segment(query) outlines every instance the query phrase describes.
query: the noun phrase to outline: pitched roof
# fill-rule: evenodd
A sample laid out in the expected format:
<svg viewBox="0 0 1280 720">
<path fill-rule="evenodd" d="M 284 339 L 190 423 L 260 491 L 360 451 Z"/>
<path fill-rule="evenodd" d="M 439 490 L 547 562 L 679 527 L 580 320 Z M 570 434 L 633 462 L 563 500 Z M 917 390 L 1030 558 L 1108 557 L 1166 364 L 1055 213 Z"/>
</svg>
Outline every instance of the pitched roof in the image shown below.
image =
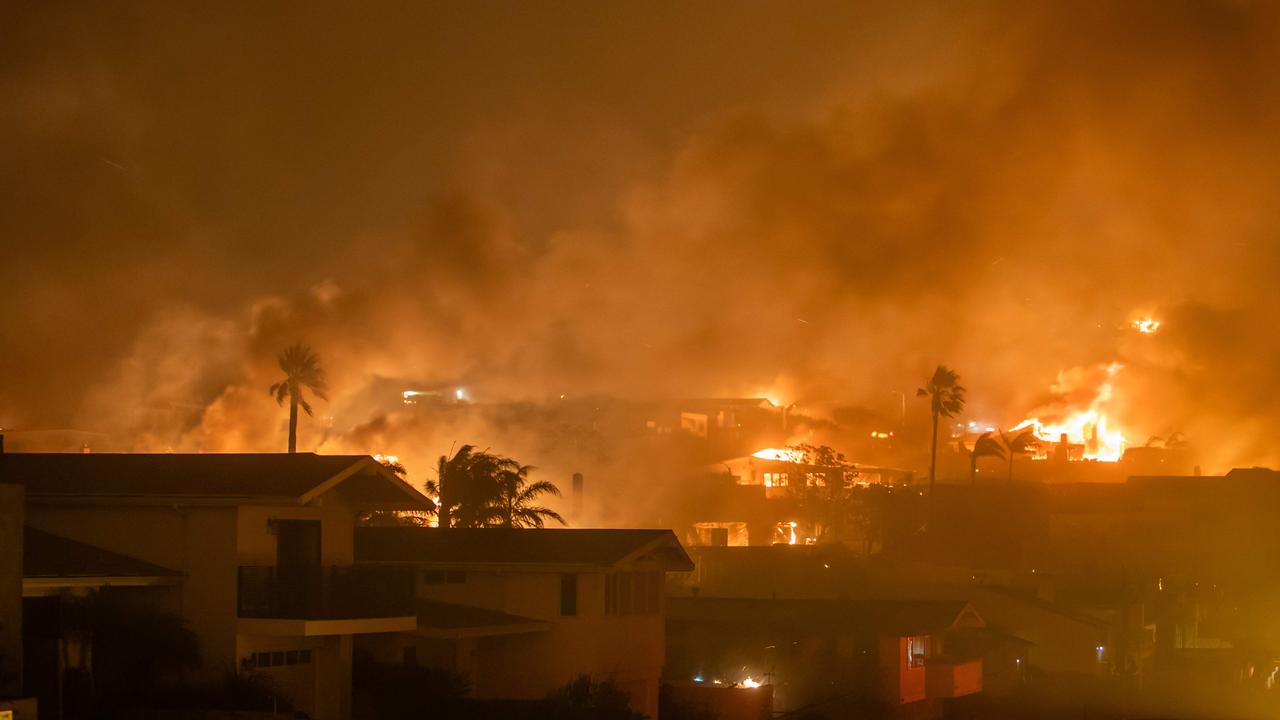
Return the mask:
<svg viewBox="0 0 1280 720">
<path fill-rule="evenodd" d="M 610 568 L 626 561 L 648 556 L 663 562 L 668 570 L 688 571 L 693 569 L 692 562 L 672 531 L 656 529 L 551 529 L 376 527 L 356 528 L 355 553 L 358 562 L 408 562 L 437 566 L 470 567 L 483 566 L 565 566 Z"/>
<path fill-rule="evenodd" d="M 394 509 L 431 509 L 431 501 L 366 455 L 323 456 L 310 453 L 284 454 L 210 454 L 6 453 L 0 455 L 0 478 L 25 485 L 28 499 L 88 501 L 109 498 L 176 498 L 240 502 L 265 498 L 304 502 L 341 483 L 371 505 L 394 505 Z"/>
<path fill-rule="evenodd" d="M 27 527 L 24 533 L 23 558 L 23 573 L 25 578 L 148 578 L 179 577 L 182 573 L 132 557 Z"/>
<path fill-rule="evenodd" d="M 419 599 L 417 603 L 418 633 L 434 637 L 453 637 L 515 634 L 547 630 L 552 626 L 549 622 L 474 606 Z"/>
<path fill-rule="evenodd" d="M 872 631 L 879 634 L 899 636 L 933 634 L 957 627 L 982 627 L 985 623 L 969 603 L 962 601 L 932 601 L 914 600 L 892 601 L 866 601 L 823 599 L 777 599 L 683 597 L 668 599 L 668 618 L 672 621 L 692 621 L 702 623 L 744 623 L 793 627 Z"/>
</svg>

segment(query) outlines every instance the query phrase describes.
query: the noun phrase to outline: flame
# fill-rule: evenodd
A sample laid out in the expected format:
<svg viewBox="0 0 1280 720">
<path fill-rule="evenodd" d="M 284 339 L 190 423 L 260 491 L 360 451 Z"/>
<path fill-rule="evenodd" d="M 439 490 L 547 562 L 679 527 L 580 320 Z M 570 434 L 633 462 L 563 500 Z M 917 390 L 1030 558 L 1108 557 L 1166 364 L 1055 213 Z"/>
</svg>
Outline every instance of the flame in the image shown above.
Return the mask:
<svg viewBox="0 0 1280 720">
<path fill-rule="evenodd" d="M 1139 332 L 1145 334 L 1154 334 L 1161 328 L 1161 321 L 1151 318 L 1140 318 L 1132 322 L 1132 326 Z"/>
<path fill-rule="evenodd" d="M 792 545 L 797 545 L 797 535 L 796 530 L 798 523 L 794 521 L 776 523 L 775 537 L 780 536 L 786 540 L 785 544 Z"/>
<path fill-rule="evenodd" d="M 803 463 L 804 459 L 803 453 L 796 450 L 785 448 L 766 448 L 753 453 L 752 457 L 760 459 L 797 463 Z"/>
<path fill-rule="evenodd" d="M 1110 462 L 1118 461 L 1128 443 L 1122 433 L 1116 429 L 1106 414 L 1106 405 L 1111 399 L 1111 379 L 1125 366 L 1118 363 L 1113 363 L 1106 368 L 1106 377 L 1094 393 L 1089 405 L 1082 410 L 1071 410 L 1059 419 L 1046 422 L 1036 417 L 1024 420 L 1009 431 L 1014 432 L 1030 428 L 1042 444 L 1038 457 L 1048 457 L 1048 448 L 1065 436 L 1068 443 L 1084 447 L 1083 459 Z M 1150 320 L 1159 328 L 1161 323 Z"/>
<path fill-rule="evenodd" d="M 1027 419 L 1015 426 L 1011 433 L 1030 428 L 1041 443 L 1041 449 L 1037 457 L 1047 457 L 1053 444 L 1058 443 L 1065 434 L 1068 443 L 1084 446 L 1083 459 L 1110 462 L 1116 462 L 1121 458 L 1128 443 L 1123 433 L 1114 428 L 1104 410 L 1112 395 L 1111 379 L 1123 366 L 1113 362 L 1106 370 L 1106 380 L 1099 385 L 1087 408 L 1067 412 L 1059 420 L 1043 421 L 1037 417 Z"/>
<path fill-rule="evenodd" d="M 1127 443 L 1123 433 L 1110 428 L 1107 416 L 1093 409 L 1072 414 L 1060 423 L 1043 423 L 1037 418 L 1028 419 L 1013 428 L 1014 431 L 1030 428 L 1043 445 L 1051 445 L 1060 441 L 1062 436 L 1066 436 L 1069 443 L 1084 446 L 1084 459 L 1112 462 L 1118 461 L 1123 454 Z M 1047 450 L 1042 450 L 1041 457 L 1048 456 Z"/>
<path fill-rule="evenodd" d="M 745 688 L 757 688 L 762 686 L 762 683 L 749 676 L 741 682 L 741 686 Z"/>
</svg>

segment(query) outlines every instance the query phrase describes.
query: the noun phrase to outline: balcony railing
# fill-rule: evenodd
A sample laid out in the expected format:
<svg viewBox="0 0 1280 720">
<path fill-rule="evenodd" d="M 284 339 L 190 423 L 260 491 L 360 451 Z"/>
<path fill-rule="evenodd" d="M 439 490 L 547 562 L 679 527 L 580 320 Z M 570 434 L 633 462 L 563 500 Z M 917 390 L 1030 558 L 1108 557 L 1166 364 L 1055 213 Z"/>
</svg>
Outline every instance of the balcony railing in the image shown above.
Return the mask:
<svg viewBox="0 0 1280 720">
<path fill-rule="evenodd" d="M 414 615 L 414 576 L 408 569 L 374 566 L 353 565 L 320 567 L 305 571 L 281 573 L 276 566 L 240 566 L 238 580 L 238 614 L 240 618 L 324 620 L 402 617 Z"/>
</svg>

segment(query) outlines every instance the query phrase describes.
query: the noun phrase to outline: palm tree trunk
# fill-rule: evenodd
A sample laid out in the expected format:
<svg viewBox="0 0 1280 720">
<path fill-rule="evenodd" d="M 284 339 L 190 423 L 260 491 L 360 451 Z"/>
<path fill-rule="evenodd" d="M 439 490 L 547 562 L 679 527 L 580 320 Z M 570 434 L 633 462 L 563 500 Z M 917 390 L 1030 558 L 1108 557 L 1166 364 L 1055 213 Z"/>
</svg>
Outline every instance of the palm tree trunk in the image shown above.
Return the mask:
<svg viewBox="0 0 1280 720">
<path fill-rule="evenodd" d="M 298 398 L 296 393 L 291 393 L 290 400 L 290 410 L 288 440 L 288 451 L 291 455 L 296 452 L 296 439 L 298 415 Z"/>
<path fill-rule="evenodd" d="M 939 413 L 935 411 L 932 415 L 932 434 L 930 468 L 929 479 L 929 495 L 927 509 L 927 528 L 932 529 L 934 517 L 934 495 L 936 480 L 936 469 Z"/>
<path fill-rule="evenodd" d="M 977 457 L 974 453 L 971 457 L 971 463 L 970 473 L 971 487 L 976 486 L 976 473 Z"/>
</svg>

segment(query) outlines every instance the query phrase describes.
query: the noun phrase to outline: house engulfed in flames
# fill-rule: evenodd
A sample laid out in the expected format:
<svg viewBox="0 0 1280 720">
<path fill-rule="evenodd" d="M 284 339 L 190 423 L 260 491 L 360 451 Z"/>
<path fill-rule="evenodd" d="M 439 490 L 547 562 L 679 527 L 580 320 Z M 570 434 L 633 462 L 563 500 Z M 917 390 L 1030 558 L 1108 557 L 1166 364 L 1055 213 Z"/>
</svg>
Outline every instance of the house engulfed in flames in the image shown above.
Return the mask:
<svg viewBox="0 0 1280 720">
<path fill-rule="evenodd" d="M 907 486 L 912 482 L 913 471 L 852 463 L 830 449 L 800 445 L 777 448 L 765 448 L 751 454 L 717 463 L 708 470 L 728 481 L 723 487 L 725 496 L 713 505 L 721 509 L 722 517 L 696 522 L 685 538 L 689 544 L 710 546 L 785 545 L 815 544 L 832 538 L 835 530 L 829 518 L 817 510 L 838 496 L 873 486 Z"/>
</svg>

